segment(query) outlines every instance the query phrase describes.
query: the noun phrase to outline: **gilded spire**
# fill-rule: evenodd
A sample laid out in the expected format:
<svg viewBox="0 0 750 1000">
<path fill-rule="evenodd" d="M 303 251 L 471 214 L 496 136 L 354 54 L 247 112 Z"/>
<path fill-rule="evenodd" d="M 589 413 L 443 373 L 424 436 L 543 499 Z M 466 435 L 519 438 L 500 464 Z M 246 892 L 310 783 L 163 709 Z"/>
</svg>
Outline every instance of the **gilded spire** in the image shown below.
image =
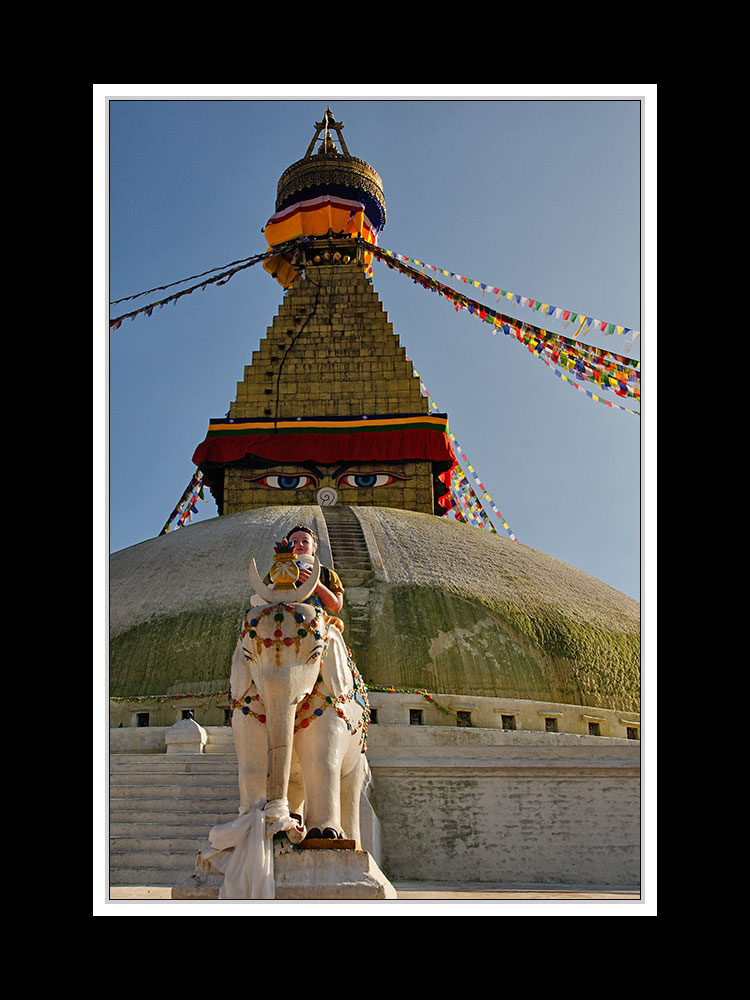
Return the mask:
<svg viewBox="0 0 750 1000">
<path fill-rule="evenodd" d="M 276 212 L 297 201 L 326 193 L 332 193 L 344 197 L 355 198 L 365 204 L 368 217 L 378 233 L 385 225 L 385 200 L 380 177 L 375 169 L 364 161 L 350 154 L 343 136 L 343 123 L 337 120 L 329 105 L 320 120 L 314 123 L 315 133 L 303 157 L 288 167 L 280 177 L 277 187 Z"/>
<path fill-rule="evenodd" d="M 303 159 L 309 159 L 313 154 L 314 148 L 317 142 L 322 143 L 317 155 L 349 155 L 342 133 L 344 127 L 342 122 L 338 122 L 329 106 L 328 106 L 322 120 L 314 124 L 316 132 Z M 336 132 L 341 148 L 340 152 L 336 147 L 331 132 L 332 130 Z"/>
</svg>

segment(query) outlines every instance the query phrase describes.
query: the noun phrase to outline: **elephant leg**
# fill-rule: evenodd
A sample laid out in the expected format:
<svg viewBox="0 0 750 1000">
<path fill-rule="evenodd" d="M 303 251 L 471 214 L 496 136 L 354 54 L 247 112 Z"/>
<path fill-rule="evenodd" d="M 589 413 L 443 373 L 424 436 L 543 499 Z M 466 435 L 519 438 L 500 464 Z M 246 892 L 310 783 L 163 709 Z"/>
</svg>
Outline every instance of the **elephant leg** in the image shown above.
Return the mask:
<svg viewBox="0 0 750 1000">
<path fill-rule="evenodd" d="M 357 761 L 348 773 L 341 775 L 341 822 L 347 837 L 361 843 L 360 822 L 360 799 L 365 777 L 366 757 L 360 752 Z"/>
<path fill-rule="evenodd" d="M 290 813 L 298 815 L 304 820 L 304 788 L 301 769 L 296 752 L 293 751 L 291 770 L 288 791 L 288 798 Z"/>
<path fill-rule="evenodd" d="M 265 727 L 254 718 L 235 712 L 232 721 L 232 729 L 238 761 L 238 771 L 240 802 L 240 807 L 250 807 L 257 799 L 266 797 L 267 742 Z"/>
<path fill-rule="evenodd" d="M 267 763 L 267 739 L 265 727 L 253 718 L 236 713 L 233 719 L 232 729 L 238 760 L 238 773 L 240 797 L 240 806 L 248 806 L 266 795 Z M 290 812 L 302 816 L 304 808 L 304 787 L 299 761 L 293 758 L 289 784 L 288 797 Z"/>
<path fill-rule="evenodd" d="M 333 830 L 337 836 L 345 836 L 341 823 L 341 769 L 347 742 L 351 737 L 343 721 L 330 711 L 325 713 L 306 729 L 297 734 L 296 746 L 303 776 L 305 797 L 305 823 L 309 831 L 314 830 L 324 831 Z"/>
</svg>

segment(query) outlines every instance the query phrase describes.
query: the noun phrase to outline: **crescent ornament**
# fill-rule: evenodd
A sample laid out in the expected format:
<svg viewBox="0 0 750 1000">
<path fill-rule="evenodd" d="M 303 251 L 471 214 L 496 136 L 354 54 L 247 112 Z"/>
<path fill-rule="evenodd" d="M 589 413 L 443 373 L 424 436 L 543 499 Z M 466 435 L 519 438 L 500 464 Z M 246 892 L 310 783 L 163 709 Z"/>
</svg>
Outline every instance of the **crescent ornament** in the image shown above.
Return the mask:
<svg viewBox="0 0 750 1000">
<path fill-rule="evenodd" d="M 311 597 L 318 585 L 320 577 L 320 562 L 316 555 L 313 565 L 311 575 L 308 580 L 293 592 L 293 596 L 289 591 L 278 592 L 264 583 L 260 577 L 254 558 L 250 558 L 249 569 L 249 576 L 251 585 L 259 597 L 269 604 L 278 603 L 280 599 L 293 603 L 302 603 Z"/>
</svg>

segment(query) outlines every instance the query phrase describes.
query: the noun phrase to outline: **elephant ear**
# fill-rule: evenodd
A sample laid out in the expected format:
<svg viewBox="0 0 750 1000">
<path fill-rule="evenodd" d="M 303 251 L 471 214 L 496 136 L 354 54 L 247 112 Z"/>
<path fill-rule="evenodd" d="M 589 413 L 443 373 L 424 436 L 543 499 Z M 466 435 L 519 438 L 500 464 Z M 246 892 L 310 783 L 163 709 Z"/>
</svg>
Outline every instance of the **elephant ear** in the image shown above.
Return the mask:
<svg viewBox="0 0 750 1000">
<path fill-rule="evenodd" d="M 268 604 L 275 604 L 282 600 L 292 603 L 301 603 L 307 600 L 314 593 L 319 581 L 321 568 L 317 555 L 315 557 L 311 575 L 307 581 L 300 587 L 291 591 L 276 591 L 261 580 L 254 558 L 250 558 L 249 569 L 249 575 L 251 584 L 256 593 L 260 597 Z"/>
<path fill-rule="evenodd" d="M 333 626 L 329 628 L 327 648 L 321 662 L 320 672 L 324 682 L 334 697 L 340 698 L 348 693 L 352 688 L 352 675 L 348 660 L 344 641 L 338 629 Z"/>
</svg>

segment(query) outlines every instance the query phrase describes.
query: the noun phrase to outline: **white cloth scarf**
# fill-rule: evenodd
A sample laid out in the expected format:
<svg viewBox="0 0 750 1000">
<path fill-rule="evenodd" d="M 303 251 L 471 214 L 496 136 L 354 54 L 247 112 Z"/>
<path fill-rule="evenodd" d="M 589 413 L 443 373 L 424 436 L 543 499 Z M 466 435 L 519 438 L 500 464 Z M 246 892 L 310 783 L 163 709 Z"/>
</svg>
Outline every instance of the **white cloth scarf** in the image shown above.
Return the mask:
<svg viewBox="0 0 750 1000">
<path fill-rule="evenodd" d="M 219 893 L 219 899 L 275 899 L 273 837 L 276 832 L 289 831 L 294 840 L 301 839 L 305 831 L 290 814 L 287 799 L 268 801 L 261 797 L 249 807 L 240 807 L 238 818 L 227 823 L 214 826 L 209 833 L 210 850 L 201 851 L 202 858 L 209 861 L 216 870 L 224 874 L 224 881 Z"/>
</svg>

